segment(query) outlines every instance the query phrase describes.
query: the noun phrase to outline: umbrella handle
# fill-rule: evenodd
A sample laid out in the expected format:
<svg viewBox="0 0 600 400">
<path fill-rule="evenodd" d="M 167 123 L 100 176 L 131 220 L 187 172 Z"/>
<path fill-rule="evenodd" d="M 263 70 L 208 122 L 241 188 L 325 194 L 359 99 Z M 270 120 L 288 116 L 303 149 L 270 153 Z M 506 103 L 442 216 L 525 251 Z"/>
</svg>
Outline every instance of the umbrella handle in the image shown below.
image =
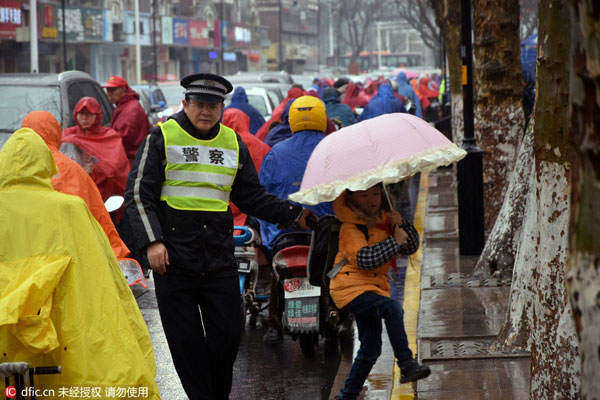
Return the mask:
<svg viewBox="0 0 600 400">
<path fill-rule="evenodd" d="M 383 184 L 383 187 L 386 197 L 387 200 L 391 210 L 394 210 L 394 206 L 391 200 L 387 187 L 387 185 Z"/>
</svg>

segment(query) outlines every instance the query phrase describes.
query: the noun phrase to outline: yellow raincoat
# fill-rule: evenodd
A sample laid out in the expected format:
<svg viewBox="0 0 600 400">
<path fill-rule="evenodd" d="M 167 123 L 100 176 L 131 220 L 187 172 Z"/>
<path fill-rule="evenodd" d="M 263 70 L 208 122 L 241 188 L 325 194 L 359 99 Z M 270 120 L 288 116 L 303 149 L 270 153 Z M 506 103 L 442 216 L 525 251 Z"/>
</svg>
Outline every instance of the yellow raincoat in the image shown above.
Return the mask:
<svg viewBox="0 0 600 400">
<path fill-rule="evenodd" d="M 81 198 L 53 191 L 51 180 L 57 169 L 50 151 L 40 136 L 30 129 L 24 128 L 15 132 L 0 151 L 0 362 L 26 361 L 32 366 L 62 366 L 61 375 L 40 375 L 35 378 L 35 389 L 53 389 L 55 396 L 42 398 L 100 398 L 104 399 L 129 398 L 160 399 L 155 381 L 156 369 L 152 344 L 147 328 L 134 298 L 126 282 L 105 234 Z M 87 397 L 86 392 L 101 395 Z"/>
</svg>

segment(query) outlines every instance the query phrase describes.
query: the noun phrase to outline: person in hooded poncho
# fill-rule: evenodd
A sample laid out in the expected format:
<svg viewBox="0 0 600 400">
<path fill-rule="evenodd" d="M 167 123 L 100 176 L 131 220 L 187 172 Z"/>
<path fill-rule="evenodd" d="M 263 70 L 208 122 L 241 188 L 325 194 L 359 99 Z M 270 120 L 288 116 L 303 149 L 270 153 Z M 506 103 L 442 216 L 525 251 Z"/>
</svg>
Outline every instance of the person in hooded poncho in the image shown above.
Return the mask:
<svg viewBox="0 0 600 400">
<path fill-rule="evenodd" d="M 368 99 L 361 94 L 360 87 L 355 83 L 351 81 L 346 85 L 345 94 L 343 99 L 340 103 L 347 105 L 354 111 L 355 108 L 360 107 L 364 107 L 368 103 Z"/>
<path fill-rule="evenodd" d="M 398 73 L 396 81 L 397 83 L 397 93 L 401 95 L 405 98 L 410 99 L 414 103 L 416 107 L 416 111 L 415 115 L 422 118 L 422 110 L 421 103 L 417 94 L 414 90 L 411 84 L 409 83 L 405 72 L 402 71 Z"/>
<path fill-rule="evenodd" d="M 285 107 L 291 99 L 295 99 L 305 94 L 304 88 L 300 87 L 292 87 L 288 92 L 286 97 L 273 111 L 272 117 L 267 121 L 263 125 L 256 134 L 259 139 L 265 141 L 266 137 L 269 132 L 271 125 L 274 121 L 282 121 L 282 115 Z"/>
<path fill-rule="evenodd" d="M 74 144 L 97 159 L 97 163 L 90 175 L 98 187 L 104 201 L 114 195 L 123 196 L 126 187 L 127 175 L 129 171 L 129 163 L 121 137 L 115 130 L 101 125 L 102 111 L 99 103 L 93 97 L 83 97 L 77 103 L 74 110 L 74 118 L 76 125 L 63 131 L 62 142 Z"/>
<path fill-rule="evenodd" d="M 356 119 L 350 107 L 344 104 L 341 104 L 339 92 L 334 88 L 327 88 L 324 92 L 323 96 L 323 100 L 325 104 L 327 116 L 328 118 L 340 121 L 344 127 L 349 126 L 355 123 Z"/>
<path fill-rule="evenodd" d="M 291 104 L 293 103 L 295 99 L 290 99 L 285 106 L 281 115 L 282 122 L 270 130 L 265 138 L 264 142 L 271 147 L 280 142 L 292 136 L 292 132 L 290 127 L 289 118 L 289 112 Z"/>
<path fill-rule="evenodd" d="M 378 93 L 371 99 L 358 118 L 358 121 L 362 121 L 385 114 L 399 112 L 407 113 L 406 109 L 400 100 L 395 97 L 392 87 L 389 83 L 384 83 L 379 86 Z"/>
<path fill-rule="evenodd" d="M 140 97 L 138 93 L 131 89 L 126 80 L 118 76 L 113 76 L 102 87 L 106 88 L 108 98 L 116 107 L 112 115 L 111 122 L 111 128 L 115 130 L 122 138 L 123 143 L 129 162 L 132 162 L 142 141 L 149 134 L 151 127 L 147 116 L 139 101 Z"/>
<path fill-rule="evenodd" d="M 22 128 L 29 128 L 40 135 L 52 153 L 55 162 L 60 172 L 52 178 L 52 187 L 59 192 L 80 196 L 85 201 L 92 214 L 102 227 L 107 236 L 114 251 L 116 257 L 125 258 L 131 253 L 121 239 L 104 204 L 102 197 L 95 183 L 81 166 L 59 151 L 61 139 L 61 126 L 53 115 L 46 111 L 32 111 L 25 118 L 22 124 Z"/>
<path fill-rule="evenodd" d="M 224 109 L 227 110 L 233 108 L 238 109 L 244 112 L 250 119 L 250 126 L 249 131 L 252 135 L 256 134 L 261 127 L 265 122 L 265 120 L 261 113 L 253 106 L 249 103 L 248 98 L 246 92 L 244 88 L 240 86 L 235 89 L 231 98 L 231 103 Z"/>
<path fill-rule="evenodd" d="M 118 398 L 107 394 L 107 387 L 134 387 L 147 393 L 146 399 L 160 399 L 156 382 L 156 369 L 152 343 L 142 315 L 122 273 L 107 238 L 81 198 L 55 191 L 50 180 L 58 171 L 51 152 L 38 134 L 31 129 L 23 128 L 15 132 L 0 151 L 0 277 L 0 362 L 26 362 L 33 366 L 61 366 L 61 375 L 41 375 L 36 377 L 35 389 L 54 389 L 57 399 L 59 387 L 101 387 L 99 399 Z"/>
<path fill-rule="evenodd" d="M 248 148 L 252 160 L 257 172 L 259 172 L 263 160 L 265 156 L 269 151 L 270 147 L 249 132 L 250 119 L 247 114 L 240 110 L 235 108 L 225 109 L 222 115 L 222 124 L 234 130 L 242 139 Z M 241 212 L 234 203 L 230 202 L 231 207 L 235 225 L 241 226 L 246 225 L 247 219 L 247 214 Z"/>
</svg>

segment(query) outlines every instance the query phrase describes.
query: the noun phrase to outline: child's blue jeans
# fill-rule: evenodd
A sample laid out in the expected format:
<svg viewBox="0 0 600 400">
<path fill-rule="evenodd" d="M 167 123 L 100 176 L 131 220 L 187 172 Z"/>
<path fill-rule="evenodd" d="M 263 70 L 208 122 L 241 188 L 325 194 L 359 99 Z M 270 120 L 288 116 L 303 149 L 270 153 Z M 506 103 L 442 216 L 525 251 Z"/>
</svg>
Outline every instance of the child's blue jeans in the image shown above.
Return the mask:
<svg viewBox="0 0 600 400">
<path fill-rule="evenodd" d="M 386 327 L 390 342 L 397 360 L 401 363 L 412 358 L 412 352 L 409 347 L 403 321 L 403 310 L 401 304 L 396 300 L 371 292 L 364 292 L 342 309 L 354 314 L 360 341 L 360 348 L 354 361 L 348 377 L 338 395 L 340 399 L 355 399 L 360 393 L 364 383 L 381 352 L 382 342 L 382 328 L 381 319 L 385 320 Z"/>
</svg>

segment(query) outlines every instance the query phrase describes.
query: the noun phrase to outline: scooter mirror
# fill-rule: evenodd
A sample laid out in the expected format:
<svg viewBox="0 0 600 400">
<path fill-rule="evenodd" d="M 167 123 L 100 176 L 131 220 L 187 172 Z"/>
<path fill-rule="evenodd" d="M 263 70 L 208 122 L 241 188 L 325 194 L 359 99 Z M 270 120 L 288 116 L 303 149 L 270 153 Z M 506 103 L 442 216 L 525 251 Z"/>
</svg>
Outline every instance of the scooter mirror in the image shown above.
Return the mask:
<svg viewBox="0 0 600 400">
<path fill-rule="evenodd" d="M 104 203 L 106 208 L 109 213 L 117 210 L 123 205 L 124 201 L 124 197 L 122 196 L 111 196 Z"/>
</svg>

